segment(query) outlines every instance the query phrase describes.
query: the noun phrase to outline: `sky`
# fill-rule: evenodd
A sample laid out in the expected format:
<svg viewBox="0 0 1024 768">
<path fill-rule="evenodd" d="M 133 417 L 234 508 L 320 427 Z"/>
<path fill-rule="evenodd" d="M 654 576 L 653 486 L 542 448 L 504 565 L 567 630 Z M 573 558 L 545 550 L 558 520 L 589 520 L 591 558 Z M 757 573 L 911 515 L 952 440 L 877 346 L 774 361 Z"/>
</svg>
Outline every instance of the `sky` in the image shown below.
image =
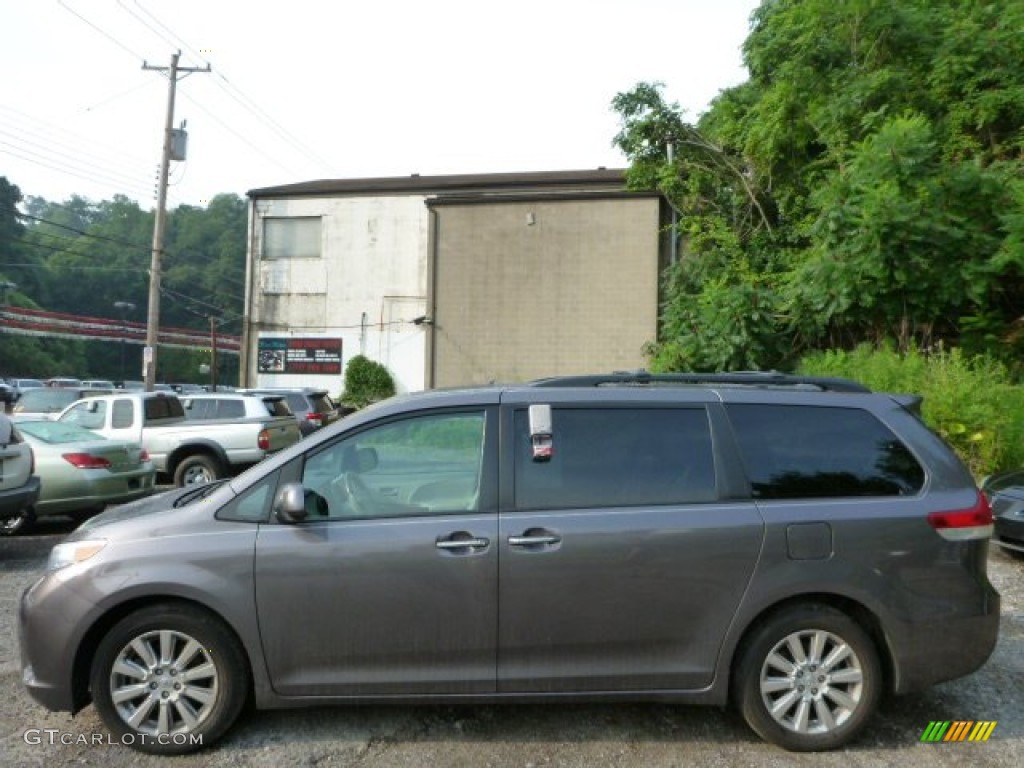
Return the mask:
<svg viewBox="0 0 1024 768">
<path fill-rule="evenodd" d="M 145 208 L 153 207 L 168 99 L 168 76 L 145 66 L 169 68 L 172 54 L 181 50 L 180 66 L 212 69 L 178 78 L 174 125 L 184 122 L 188 137 L 187 160 L 171 164 L 168 204 L 201 206 L 220 193 L 246 194 L 250 189 L 321 179 L 574 170 L 628 165 L 612 142 L 620 124 L 610 105 L 614 96 L 645 80 L 665 83 L 665 95 L 696 120 L 720 91 L 747 79 L 740 52 L 757 0 L 245 0 L 0 0 L 0 173 L 27 195 L 60 202 L 75 194 L 96 201 L 127 194 Z"/>
</svg>

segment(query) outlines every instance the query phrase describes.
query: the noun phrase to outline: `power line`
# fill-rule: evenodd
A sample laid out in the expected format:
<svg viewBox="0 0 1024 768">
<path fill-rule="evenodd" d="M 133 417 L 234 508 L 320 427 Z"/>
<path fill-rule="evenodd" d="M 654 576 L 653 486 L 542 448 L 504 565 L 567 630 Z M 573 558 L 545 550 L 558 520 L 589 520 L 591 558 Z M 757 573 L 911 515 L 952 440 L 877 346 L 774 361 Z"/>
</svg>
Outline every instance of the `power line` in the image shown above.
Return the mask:
<svg viewBox="0 0 1024 768">
<path fill-rule="evenodd" d="M 50 225 L 62 229 L 73 232 L 81 236 L 112 243 L 133 248 L 149 249 L 148 245 L 141 244 L 94 234 L 66 225 L 42 218 L 23 213 L 17 212 L 16 217 Z"/>
<path fill-rule="evenodd" d="M 144 60 L 144 58 L 101 28 L 72 9 L 62 0 L 58 0 L 58 4 L 66 10 L 89 26 L 135 58 L 140 60 Z"/>
<path fill-rule="evenodd" d="M 31 157 L 9 148 L 4 153 L 33 164 L 42 166 L 58 172 L 95 183 L 100 183 L 120 189 L 126 188 L 125 184 L 109 178 L 104 179 L 102 174 L 90 173 L 86 171 L 76 170 L 49 162 L 37 153 L 22 149 L 21 152 L 28 152 L 36 157 Z M 135 187 L 127 187 L 138 192 L 146 188 L 142 186 Z"/>
<path fill-rule="evenodd" d="M 0 144 L 28 153 L 40 158 L 54 162 L 61 162 L 82 171 L 106 177 L 112 181 L 117 181 L 123 185 L 133 185 L 142 183 L 139 177 L 89 161 L 89 160 L 54 149 L 48 144 L 43 144 L 28 138 L 11 134 L 5 130 L 0 130 L 0 135 L 8 140 L 0 140 Z M 19 146 L 11 141 L 18 142 L 27 146 Z"/>
<path fill-rule="evenodd" d="M 300 140 L 286 129 L 221 72 L 222 68 L 218 67 L 214 81 L 223 92 L 247 110 L 317 165 L 330 168 L 331 163 L 310 149 Z M 199 60 L 209 64 L 209 60 L 141 4 L 139 0 L 135 0 L 136 6 L 187 50 Z M 150 25 L 145 24 L 150 30 L 156 32 Z"/>
<path fill-rule="evenodd" d="M 4 120 L 16 130 L 29 131 L 38 138 L 44 138 L 48 141 L 59 143 L 65 146 L 71 146 L 76 155 L 84 154 L 84 146 L 92 149 L 91 156 L 107 164 L 118 164 L 133 168 L 151 163 L 152 159 L 134 155 L 130 156 L 126 155 L 123 146 L 115 146 L 90 139 L 84 142 L 81 136 L 65 128 L 63 124 L 53 123 L 9 106 L 0 104 L 0 113 L 4 112 L 8 115 L 0 115 L 0 120 Z M 26 127 L 15 121 L 26 121 L 35 125 Z M 152 78 L 147 77 L 144 85 L 153 84 Z M 51 134 L 44 137 L 39 134 Z"/>
<path fill-rule="evenodd" d="M 188 100 L 196 107 L 206 114 L 226 130 L 238 138 L 266 159 L 288 173 L 294 175 L 300 175 L 296 171 L 265 152 L 259 147 L 252 142 L 245 136 L 234 129 L 186 93 L 182 92 L 182 96 Z"/>
</svg>

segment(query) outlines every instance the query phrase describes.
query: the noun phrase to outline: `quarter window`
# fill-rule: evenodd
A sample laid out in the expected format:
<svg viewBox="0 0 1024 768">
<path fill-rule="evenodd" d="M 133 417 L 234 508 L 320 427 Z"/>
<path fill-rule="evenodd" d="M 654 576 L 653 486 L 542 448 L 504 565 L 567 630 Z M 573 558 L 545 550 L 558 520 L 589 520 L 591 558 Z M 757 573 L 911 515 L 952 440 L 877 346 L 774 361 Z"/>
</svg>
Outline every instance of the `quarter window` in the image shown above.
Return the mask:
<svg viewBox="0 0 1024 768">
<path fill-rule="evenodd" d="M 515 502 L 518 509 L 555 509 L 663 505 L 710 501 L 717 497 L 711 435 L 705 408 L 647 409 L 590 409 L 554 408 L 552 415 L 553 452 L 550 461 L 533 460 L 527 410 L 515 412 Z"/>
<path fill-rule="evenodd" d="M 781 499 L 911 495 L 921 491 L 925 480 L 924 470 L 910 452 L 882 422 L 864 409 L 752 404 L 727 405 L 755 498 Z"/>
</svg>

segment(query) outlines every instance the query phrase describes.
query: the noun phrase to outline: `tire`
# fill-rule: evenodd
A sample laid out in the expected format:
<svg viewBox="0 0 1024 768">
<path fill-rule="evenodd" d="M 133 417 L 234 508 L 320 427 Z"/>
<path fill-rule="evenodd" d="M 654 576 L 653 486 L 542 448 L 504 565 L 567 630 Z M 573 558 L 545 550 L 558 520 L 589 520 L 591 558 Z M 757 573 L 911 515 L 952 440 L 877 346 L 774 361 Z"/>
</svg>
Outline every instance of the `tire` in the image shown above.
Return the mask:
<svg viewBox="0 0 1024 768">
<path fill-rule="evenodd" d="M 37 518 L 33 507 L 27 507 L 15 515 L 7 518 L 0 520 L 0 535 L 9 536 L 24 532 L 31 528 L 35 523 Z"/>
<path fill-rule="evenodd" d="M 217 618 L 188 606 L 161 604 L 129 614 L 109 631 L 98 646 L 90 673 L 91 696 L 100 716 L 115 741 L 150 754 L 183 754 L 210 746 L 236 721 L 247 699 L 250 686 L 248 668 L 243 652 L 231 632 Z"/>
<path fill-rule="evenodd" d="M 193 484 L 199 484 L 212 482 L 221 478 L 222 474 L 219 463 L 209 456 L 202 454 L 197 454 L 184 458 L 177 466 L 174 473 L 174 481 L 176 486 L 181 487 Z"/>
<path fill-rule="evenodd" d="M 814 751 L 835 749 L 851 741 L 864 727 L 878 706 L 882 687 L 881 669 L 875 644 L 864 629 L 847 615 L 826 605 L 806 604 L 778 612 L 754 630 L 743 651 L 734 681 L 734 699 L 748 725 L 765 740 L 791 751 Z"/>
</svg>

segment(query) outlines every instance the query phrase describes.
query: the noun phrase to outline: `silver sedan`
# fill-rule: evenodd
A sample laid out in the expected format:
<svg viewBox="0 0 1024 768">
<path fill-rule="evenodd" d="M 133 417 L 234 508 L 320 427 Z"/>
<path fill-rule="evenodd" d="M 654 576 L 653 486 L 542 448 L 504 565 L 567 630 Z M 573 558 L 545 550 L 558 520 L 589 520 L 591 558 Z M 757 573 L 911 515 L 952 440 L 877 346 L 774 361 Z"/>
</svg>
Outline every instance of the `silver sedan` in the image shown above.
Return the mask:
<svg viewBox="0 0 1024 768">
<path fill-rule="evenodd" d="M 108 439 L 76 424 L 43 420 L 18 421 L 18 429 L 33 449 L 36 465 L 35 473 L 40 477 L 42 486 L 40 495 L 33 512 L 29 511 L 22 520 L 13 523 L 18 529 L 32 523 L 35 515 L 66 515 L 76 519 L 84 519 L 102 510 L 106 505 L 134 500 L 152 494 L 155 488 L 155 468 L 147 453 L 136 443 L 122 440 Z"/>
</svg>

